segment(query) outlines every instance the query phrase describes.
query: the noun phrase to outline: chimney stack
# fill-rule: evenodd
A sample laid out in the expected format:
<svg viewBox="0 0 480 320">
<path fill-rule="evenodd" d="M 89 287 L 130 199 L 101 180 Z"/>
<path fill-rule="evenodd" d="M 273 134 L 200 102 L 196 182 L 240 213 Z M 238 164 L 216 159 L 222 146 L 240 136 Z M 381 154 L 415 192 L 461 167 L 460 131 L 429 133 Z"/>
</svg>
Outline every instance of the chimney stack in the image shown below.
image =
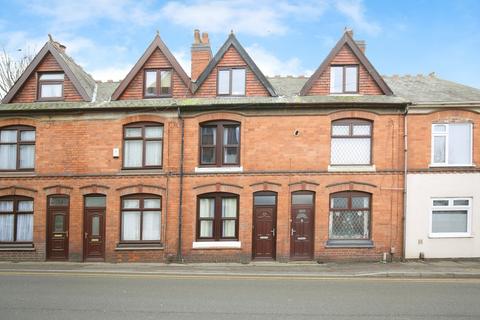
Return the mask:
<svg viewBox="0 0 480 320">
<path fill-rule="evenodd" d="M 208 33 L 203 32 L 200 37 L 200 32 L 197 28 L 194 31 L 194 39 L 193 43 L 191 47 L 191 80 L 196 81 L 202 72 L 208 64 L 212 58 L 212 54 L 209 39 Z"/>
<path fill-rule="evenodd" d="M 363 40 L 356 40 L 355 42 L 362 52 L 365 53 L 366 47 L 366 42 Z"/>
</svg>

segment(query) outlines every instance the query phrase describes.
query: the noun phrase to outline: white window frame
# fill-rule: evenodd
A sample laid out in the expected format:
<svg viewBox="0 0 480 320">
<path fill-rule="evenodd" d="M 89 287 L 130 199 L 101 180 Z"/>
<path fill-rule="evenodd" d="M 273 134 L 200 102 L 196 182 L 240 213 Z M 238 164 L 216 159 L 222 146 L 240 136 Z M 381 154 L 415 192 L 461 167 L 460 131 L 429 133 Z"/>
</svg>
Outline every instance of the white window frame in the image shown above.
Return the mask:
<svg viewBox="0 0 480 320">
<path fill-rule="evenodd" d="M 431 198 L 431 205 L 429 217 L 429 238 L 463 238 L 472 237 L 471 231 L 472 221 L 472 203 L 473 199 L 470 197 L 460 197 L 456 198 Z M 467 232 L 433 232 L 433 211 L 448 211 L 467 210 Z M 469 206 L 453 205 L 454 200 L 469 200 Z M 439 200 L 448 201 L 448 205 L 444 206 L 434 206 L 433 202 Z"/>
<path fill-rule="evenodd" d="M 449 156 L 448 152 L 449 146 L 449 125 L 452 123 L 432 123 L 431 130 L 431 158 L 430 167 L 469 167 L 474 166 L 473 163 L 473 127 L 472 123 L 468 122 L 461 122 L 455 124 L 468 124 L 470 127 L 470 162 L 463 164 L 453 164 L 449 163 Z M 435 137 L 445 137 L 445 162 L 435 162 L 434 155 L 434 141 Z M 435 132 L 433 128 L 437 125 L 446 125 L 446 132 Z"/>
</svg>

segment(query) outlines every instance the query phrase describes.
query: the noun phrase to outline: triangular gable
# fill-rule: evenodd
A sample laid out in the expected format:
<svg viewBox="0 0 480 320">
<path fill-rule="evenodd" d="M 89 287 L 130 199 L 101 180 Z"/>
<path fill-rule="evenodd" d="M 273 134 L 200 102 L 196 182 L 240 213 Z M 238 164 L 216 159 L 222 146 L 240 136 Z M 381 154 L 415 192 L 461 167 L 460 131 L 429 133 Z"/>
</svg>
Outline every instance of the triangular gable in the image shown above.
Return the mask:
<svg viewBox="0 0 480 320">
<path fill-rule="evenodd" d="M 384 95 L 393 95 L 392 91 L 361 50 L 351 36 L 347 30 L 342 37 L 337 43 L 330 53 L 315 72 L 304 85 L 300 92 L 300 95 L 307 95 L 315 83 L 323 73 L 327 71 L 329 66 L 332 61 L 342 49 L 346 44 L 352 52 L 359 61 L 366 69 L 369 74 L 373 79 Z"/>
<path fill-rule="evenodd" d="M 93 79 L 81 69 L 81 67 L 75 64 L 71 58 L 64 53 L 60 52 L 60 49 L 50 40 L 45 44 L 15 83 L 3 99 L 1 103 L 10 103 L 22 87 L 46 56 L 49 52 L 54 58 L 70 81 L 72 82 L 79 95 L 83 98 L 84 101 L 91 101 L 92 99 L 95 83 Z"/>
<path fill-rule="evenodd" d="M 172 67 L 179 76 L 187 88 L 191 91 L 191 83 L 190 79 L 168 48 L 165 44 L 160 37 L 158 33 L 152 42 L 138 61 L 127 75 L 122 81 L 117 88 L 113 93 L 111 99 L 113 100 L 117 100 L 127 88 L 131 82 L 157 48 L 166 58 Z"/>
<path fill-rule="evenodd" d="M 195 84 L 194 91 L 195 92 L 201 87 L 203 83 L 208 77 L 221 60 L 222 58 L 232 45 L 236 49 L 239 54 L 256 77 L 272 97 L 277 95 L 273 87 L 251 58 L 243 47 L 236 38 L 232 32 L 226 41 L 218 51 L 211 61 L 208 64 L 204 71 L 200 75 L 198 79 Z"/>
</svg>

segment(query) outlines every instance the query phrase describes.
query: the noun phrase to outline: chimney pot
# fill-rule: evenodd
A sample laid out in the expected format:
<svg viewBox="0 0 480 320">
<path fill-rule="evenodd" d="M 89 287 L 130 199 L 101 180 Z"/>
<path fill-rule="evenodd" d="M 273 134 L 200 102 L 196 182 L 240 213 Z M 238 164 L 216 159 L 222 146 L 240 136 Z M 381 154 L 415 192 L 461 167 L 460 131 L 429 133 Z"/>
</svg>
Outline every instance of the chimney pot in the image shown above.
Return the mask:
<svg viewBox="0 0 480 320">
<path fill-rule="evenodd" d="M 201 43 L 200 36 L 200 31 L 197 29 L 195 29 L 194 32 L 194 44 L 199 44 Z"/>
<path fill-rule="evenodd" d="M 197 28 L 194 31 L 194 41 L 191 47 L 191 80 L 196 81 L 201 73 L 212 59 L 212 54 L 208 34 L 207 32 L 203 32 L 200 38 L 200 32 Z"/>
<path fill-rule="evenodd" d="M 201 40 L 202 44 L 209 44 L 209 37 L 208 32 L 203 32 L 202 35 Z"/>
</svg>

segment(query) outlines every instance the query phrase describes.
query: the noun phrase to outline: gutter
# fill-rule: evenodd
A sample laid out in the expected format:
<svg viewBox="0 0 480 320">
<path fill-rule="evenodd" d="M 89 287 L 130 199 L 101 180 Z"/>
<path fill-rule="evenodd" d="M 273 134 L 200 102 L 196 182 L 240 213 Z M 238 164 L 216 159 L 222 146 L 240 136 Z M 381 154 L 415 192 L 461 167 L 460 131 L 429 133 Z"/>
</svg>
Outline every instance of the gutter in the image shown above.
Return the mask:
<svg viewBox="0 0 480 320">
<path fill-rule="evenodd" d="M 406 229 L 407 223 L 407 184 L 408 162 L 408 124 L 407 117 L 409 109 L 408 110 L 408 104 L 405 108 L 404 119 L 404 171 L 403 204 L 403 240 L 402 253 L 402 257 L 405 261 L 406 249 Z"/>
<path fill-rule="evenodd" d="M 179 198 L 178 221 L 178 239 L 177 258 L 177 262 L 183 262 L 182 247 L 182 240 L 183 210 L 182 205 L 183 207 L 183 188 L 184 166 L 184 120 L 182 116 L 180 107 L 177 107 L 177 115 L 180 121 L 181 131 L 181 144 L 180 161 L 179 184 Z"/>
</svg>

